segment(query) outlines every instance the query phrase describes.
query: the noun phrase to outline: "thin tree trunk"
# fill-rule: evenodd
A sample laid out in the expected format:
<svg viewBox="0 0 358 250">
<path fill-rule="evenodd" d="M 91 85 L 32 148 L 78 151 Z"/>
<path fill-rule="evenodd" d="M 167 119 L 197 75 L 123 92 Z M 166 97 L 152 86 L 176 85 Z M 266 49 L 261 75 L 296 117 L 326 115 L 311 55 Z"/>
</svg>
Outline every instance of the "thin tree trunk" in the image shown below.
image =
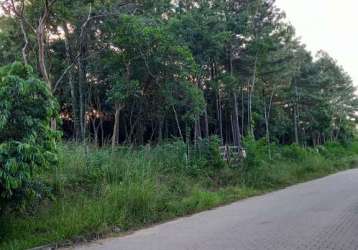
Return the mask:
<svg viewBox="0 0 358 250">
<path fill-rule="evenodd" d="M 24 17 L 20 18 L 20 25 L 24 40 L 25 43 L 22 49 L 22 55 L 24 63 L 24 64 L 28 64 L 27 47 L 28 49 L 29 42 L 28 37 L 25 26 L 24 18 L 22 18 Z"/>
<path fill-rule="evenodd" d="M 145 133 L 144 129 L 145 129 L 143 124 L 142 122 L 138 124 L 138 128 L 136 132 L 136 136 L 135 141 L 137 145 L 142 145 L 144 142 L 144 131 Z"/>
<path fill-rule="evenodd" d="M 233 115 L 232 113 L 230 116 L 230 122 L 232 134 L 232 141 L 235 146 L 237 143 L 236 139 L 237 140 L 235 125 Z"/>
<path fill-rule="evenodd" d="M 241 128 L 242 132 L 241 130 L 241 135 L 244 136 L 244 121 L 245 123 L 244 119 L 245 117 L 244 113 L 245 115 L 244 99 L 244 92 L 242 87 L 241 92 Z"/>
<path fill-rule="evenodd" d="M 294 105 L 294 128 L 295 138 L 295 142 L 298 146 L 299 145 L 299 141 L 298 126 L 298 105 L 297 101 L 298 95 L 297 86 L 295 86 L 295 91 L 296 99 Z"/>
<path fill-rule="evenodd" d="M 184 136 L 183 136 L 179 121 L 177 113 L 175 108 L 173 104 L 172 108 L 174 113 L 177 126 L 179 134 L 183 141 L 184 141 Z"/>
<path fill-rule="evenodd" d="M 269 101 L 269 105 L 267 106 L 265 94 L 264 90 L 263 90 L 264 108 L 265 127 L 266 133 L 266 143 L 267 141 L 269 159 L 273 158 L 271 157 L 270 136 L 269 124 L 271 111 L 272 106 L 272 102 L 275 91 L 275 89 L 273 89 L 271 94 L 270 97 Z"/>
<path fill-rule="evenodd" d="M 86 69 L 86 56 L 88 51 L 87 44 L 88 41 L 87 26 L 91 19 L 92 9 L 91 5 L 90 7 L 87 18 L 83 24 L 82 23 L 79 39 L 79 50 L 77 58 L 78 66 L 78 79 L 79 107 L 80 115 L 79 113 L 80 123 L 81 139 L 85 144 L 86 128 L 86 104 L 85 91 L 87 82 Z"/>
<path fill-rule="evenodd" d="M 209 127 L 208 114 L 208 110 L 206 106 L 204 113 L 205 125 L 205 137 L 208 138 L 209 138 Z"/>
<path fill-rule="evenodd" d="M 81 57 L 80 59 L 79 57 L 79 82 L 78 86 L 79 98 L 79 107 L 80 115 L 79 113 L 80 123 L 80 140 L 83 141 L 85 140 L 86 128 L 85 105 L 85 95 L 84 91 L 86 79 L 85 72 L 84 60 L 83 62 Z"/>
<path fill-rule="evenodd" d="M 269 125 L 269 115 L 268 113 L 266 101 L 264 101 L 264 111 L 265 125 L 266 135 L 266 139 L 268 150 L 269 159 L 271 160 L 271 153 L 270 142 Z"/>
<path fill-rule="evenodd" d="M 135 132 L 137 133 L 136 129 L 138 130 L 140 128 L 136 128 L 139 127 L 137 126 L 140 120 L 138 117 L 133 124 L 132 122 L 130 126 L 130 131 L 127 142 L 129 143 L 127 144 L 131 144 L 134 140 L 135 142 L 135 137 L 133 141 L 133 138 Z"/>
<path fill-rule="evenodd" d="M 194 143 L 195 147 L 197 146 L 198 134 L 198 127 L 197 123 L 198 125 L 198 120 L 195 120 L 194 125 Z"/>
<path fill-rule="evenodd" d="M 241 150 L 241 137 L 239 120 L 238 103 L 236 90 L 235 88 L 233 92 L 234 104 L 234 115 L 233 120 L 234 118 L 234 125 L 233 127 L 235 131 L 235 133 L 233 133 L 234 138 L 234 142 L 237 147 L 238 147 L 239 151 Z M 232 45 L 230 48 L 230 74 L 232 78 L 233 76 L 233 64 Z"/>
<path fill-rule="evenodd" d="M 48 0 L 45 0 L 44 5 L 44 10 L 42 15 L 39 19 L 38 24 L 36 31 L 36 36 L 38 48 L 38 57 L 39 69 L 43 79 L 47 84 L 52 93 L 53 88 L 48 72 L 46 62 L 46 31 L 45 33 L 47 23 L 49 16 L 50 9 L 54 1 L 49 2 Z M 51 124 L 50 124 L 52 129 L 56 130 L 57 126 L 57 122 L 55 118 L 51 118 Z"/>
<path fill-rule="evenodd" d="M 230 137 L 232 133 L 229 132 L 232 130 L 232 122 L 230 122 L 231 120 L 228 122 L 226 122 L 225 125 L 225 140 L 226 138 L 225 144 L 231 143 L 232 139 L 231 141 L 232 138 Z M 231 118 L 231 114 L 230 116 L 230 120 Z"/>
<path fill-rule="evenodd" d="M 253 94 L 255 87 L 256 83 L 257 67 L 258 54 L 256 54 L 255 58 L 253 74 L 252 79 L 252 83 L 249 87 L 248 96 L 249 94 L 248 107 L 248 128 L 250 136 L 254 136 L 254 134 L 252 124 L 252 102 Z"/>
<path fill-rule="evenodd" d="M 201 121 L 200 116 L 197 121 L 197 131 L 198 139 L 202 139 L 202 132 Z"/>
<path fill-rule="evenodd" d="M 161 143 L 163 139 L 163 121 L 161 118 L 158 123 L 158 143 Z"/>
<path fill-rule="evenodd" d="M 236 146 L 238 146 L 238 149 L 241 150 L 241 137 L 239 119 L 238 105 L 237 96 L 236 92 L 234 92 L 234 118 L 235 126 L 236 134 L 235 132 L 236 138 Z"/>
<path fill-rule="evenodd" d="M 190 154 L 190 141 L 191 133 L 190 128 L 186 122 L 185 126 L 186 132 L 185 130 L 186 136 L 186 142 L 185 140 L 187 147 L 187 164 L 189 163 L 191 155 Z"/>
<path fill-rule="evenodd" d="M 150 144 L 153 140 L 155 135 L 156 129 L 156 125 L 152 120 L 151 123 L 152 132 L 150 137 L 149 142 Z"/>
<path fill-rule="evenodd" d="M 224 138 L 223 131 L 222 116 L 221 101 L 220 94 L 218 94 L 217 101 L 217 111 L 219 127 L 220 139 L 223 145 Z"/>
<path fill-rule="evenodd" d="M 247 101 L 247 133 L 250 137 L 251 135 L 251 115 L 250 113 L 251 111 L 250 106 L 251 108 L 250 97 L 250 93 L 251 89 L 250 91 L 251 86 L 252 85 L 248 84 Z"/>
<path fill-rule="evenodd" d="M 68 81 L 70 88 L 71 97 L 72 111 L 73 118 L 74 124 L 74 137 L 76 141 L 80 138 L 80 120 L 79 116 L 78 99 L 77 89 L 73 78 L 73 74 L 72 70 L 68 70 Z M 72 60 L 70 44 L 69 39 L 69 33 L 66 22 L 63 26 L 64 34 L 64 38 L 66 53 L 66 61 L 67 65 L 68 65 L 72 64 Z"/>
<path fill-rule="evenodd" d="M 46 22 L 48 14 L 47 13 L 48 9 L 45 9 L 45 13 L 43 17 L 40 18 L 36 36 L 37 38 L 38 48 L 38 52 L 39 68 L 42 76 L 44 80 L 48 85 L 51 90 L 52 90 L 52 86 L 48 73 L 46 63 L 46 37 L 45 30 Z"/>
<path fill-rule="evenodd" d="M 124 140 L 126 144 L 128 142 L 129 132 L 128 133 L 129 129 L 130 128 L 128 128 L 126 120 L 124 116 L 122 116 L 122 122 L 124 130 Z"/>
<path fill-rule="evenodd" d="M 24 63 L 24 64 L 28 64 L 28 60 L 27 49 L 29 44 L 28 35 L 25 26 L 25 24 L 28 24 L 33 30 L 36 34 L 36 30 L 27 22 L 26 21 L 24 14 L 25 10 L 25 0 L 21 0 L 20 3 L 15 3 L 15 1 L 11 0 L 9 3 L 11 4 L 11 8 L 15 16 L 18 18 L 21 30 L 24 40 L 24 45 L 22 49 L 22 55 Z"/>
<path fill-rule="evenodd" d="M 112 150 L 114 150 L 116 145 L 118 144 L 119 136 L 119 132 L 120 112 L 122 108 L 120 104 L 116 104 L 115 107 L 115 115 L 113 131 L 112 140 Z"/>
<path fill-rule="evenodd" d="M 105 145 L 104 144 L 104 132 L 103 121 L 103 117 L 100 117 L 100 123 L 101 137 L 101 146 Z"/>
</svg>

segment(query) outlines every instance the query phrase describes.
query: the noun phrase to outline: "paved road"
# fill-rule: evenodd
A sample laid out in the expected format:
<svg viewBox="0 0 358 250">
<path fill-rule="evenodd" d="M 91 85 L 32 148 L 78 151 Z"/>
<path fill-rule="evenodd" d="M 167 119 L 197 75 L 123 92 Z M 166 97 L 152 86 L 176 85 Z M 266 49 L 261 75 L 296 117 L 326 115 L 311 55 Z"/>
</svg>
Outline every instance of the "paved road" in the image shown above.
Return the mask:
<svg viewBox="0 0 358 250">
<path fill-rule="evenodd" d="M 325 178 L 291 187 L 284 190 L 238 202 L 225 207 L 220 208 L 139 231 L 131 235 L 120 238 L 108 239 L 88 245 L 76 249 L 104 250 L 110 249 L 121 250 L 284 250 L 299 250 L 303 249 L 318 250 L 349 250 L 358 249 L 358 170 L 351 170 Z"/>
</svg>

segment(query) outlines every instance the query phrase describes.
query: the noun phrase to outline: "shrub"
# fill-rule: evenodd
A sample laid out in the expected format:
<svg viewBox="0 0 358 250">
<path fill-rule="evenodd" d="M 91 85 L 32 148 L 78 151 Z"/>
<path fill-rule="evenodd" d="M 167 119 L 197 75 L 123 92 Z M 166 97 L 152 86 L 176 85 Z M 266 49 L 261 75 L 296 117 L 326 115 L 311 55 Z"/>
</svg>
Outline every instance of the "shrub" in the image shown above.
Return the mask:
<svg viewBox="0 0 358 250">
<path fill-rule="evenodd" d="M 330 158 L 342 157 L 348 153 L 346 152 L 350 152 L 344 146 L 343 144 L 330 142 L 326 144 L 322 147 L 324 148 L 321 152 L 325 157 Z"/>
<path fill-rule="evenodd" d="M 261 165 L 268 160 L 268 150 L 265 139 L 257 140 L 251 137 L 247 137 L 243 139 L 243 144 L 245 148 L 247 153 L 247 157 L 244 161 L 244 167 L 252 169 Z"/>
<path fill-rule="evenodd" d="M 292 144 L 292 145 L 283 146 L 282 149 L 282 153 L 281 153 L 284 158 L 292 160 L 302 160 L 307 156 L 308 152 L 308 150 L 296 144 Z"/>
<path fill-rule="evenodd" d="M 16 63 L 0 68 L 0 160 L 0 209 L 13 199 L 21 199 L 34 195 L 37 189 L 31 188 L 39 185 L 34 185 L 33 175 L 39 168 L 47 166 L 56 161 L 55 148 L 55 143 L 56 133 L 50 129 L 51 118 L 54 117 L 57 105 L 49 89 L 45 83 L 36 78 L 32 71 L 31 67 L 19 63 Z"/>
<path fill-rule="evenodd" d="M 218 136 L 211 136 L 210 138 L 204 139 L 199 142 L 198 148 L 199 156 L 197 152 L 195 158 L 201 158 L 201 161 L 203 166 L 208 169 L 217 170 L 223 169 L 225 167 L 225 163 L 220 153 L 220 149 L 219 148 L 221 144 L 220 140 Z"/>
</svg>

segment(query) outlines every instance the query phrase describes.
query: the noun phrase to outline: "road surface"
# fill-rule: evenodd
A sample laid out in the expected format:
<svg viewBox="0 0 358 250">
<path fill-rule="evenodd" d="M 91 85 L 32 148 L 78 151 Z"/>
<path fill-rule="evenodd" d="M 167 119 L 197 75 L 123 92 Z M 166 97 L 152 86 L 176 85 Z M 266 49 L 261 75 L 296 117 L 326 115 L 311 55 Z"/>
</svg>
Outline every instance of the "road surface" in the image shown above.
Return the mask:
<svg viewBox="0 0 358 250">
<path fill-rule="evenodd" d="M 358 170 L 351 170 L 321 179 L 298 185 L 276 192 L 238 202 L 230 205 L 205 212 L 139 231 L 131 235 L 119 238 L 107 239 L 87 245 L 79 246 L 75 249 L 106 250 L 223 250 L 299 250 L 303 249 L 318 250 L 358 250 Z"/>
</svg>

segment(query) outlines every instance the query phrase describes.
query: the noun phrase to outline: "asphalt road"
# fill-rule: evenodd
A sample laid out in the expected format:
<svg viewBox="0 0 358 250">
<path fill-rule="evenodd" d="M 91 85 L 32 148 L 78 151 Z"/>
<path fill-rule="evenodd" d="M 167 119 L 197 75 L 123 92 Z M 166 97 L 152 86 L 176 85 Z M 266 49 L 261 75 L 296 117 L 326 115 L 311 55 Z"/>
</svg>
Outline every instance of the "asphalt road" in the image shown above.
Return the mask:
<svg viewBox="0 0 358 250">
<path fill-rule="evenodd" d="M 304 249 L 321 250 L 349 250 L 358 249 L 358 170 L 351 170 L 321 179 L 298 185 L 276 192 L 238 202 L 230 205 L 177 220 L 140 231 L 125 237 L 108 239 L 90 244 L 76 247 L 76 249 L 107 250 L 111 249 L 120 250 L 279 250 L 283 249 L 288 250 Z"/>
</svg>

